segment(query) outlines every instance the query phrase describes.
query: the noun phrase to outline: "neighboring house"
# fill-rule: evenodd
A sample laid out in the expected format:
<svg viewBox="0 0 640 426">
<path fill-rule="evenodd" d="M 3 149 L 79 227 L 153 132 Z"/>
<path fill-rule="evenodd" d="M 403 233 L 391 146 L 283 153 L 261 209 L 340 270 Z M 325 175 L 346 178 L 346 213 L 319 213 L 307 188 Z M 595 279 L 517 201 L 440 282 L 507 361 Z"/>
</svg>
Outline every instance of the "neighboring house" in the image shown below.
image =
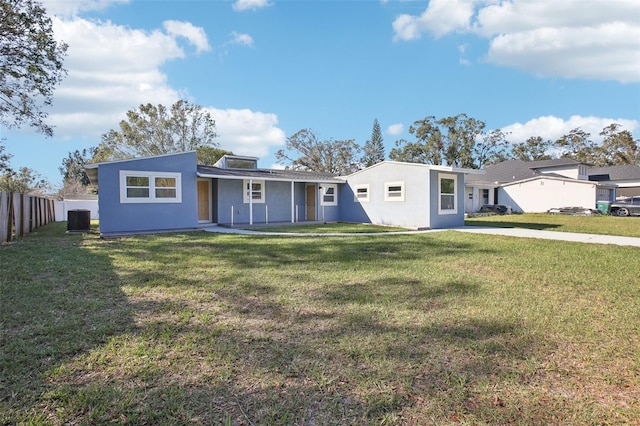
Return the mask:
<svg viewBox="0 0 640 426">
<path fill-rule="evenodd" d="M 99 185 L 100 232 L 104 235 L 184 229 L 193 229 L 208 223 L 228 225 L 318 221 L 337 221 L 382 224 L 418 228 L 444 228 L 464 225 L 464 173 L 483 173 L 472 170 L 404 163 L 384 162 L 345 177 L 337 177 L 325 173 L 257 168 L 257 158 L 231 155 L 225 156 L 212 166 L 197 165 L 195 152 L 182 153 L 94 164 L 85 167 L 92 182 Z"/>
<path fill-rule="evenodd" d="M 528 162 L 520 160 L 510 160 L 486 167 L 484 176 L 468 176 L 465 189 L 466 199 L 465 212 L 470 213 L 477 212 L 483 204 L 501 204 L 510 206 L 513 212 L 545 212 L 551 208 L 572 207 L 596 208 L 597 201 L 613 201 L 616 197 L 616 191 L 636 191 L 640 190 L 640 166 L 620 166 L 593 168 L 589 164 L 570 159 L 560 159 Z"/>
<path fill-rule="evenodd" d="M 615 185 L 617 189 L 616 193 L 617 197 L 637 196 L 640 195 L 640 166 L 634 165 L 618 165 L 620 166 L 595 167 L 589 169 L 589 180 L 599 182 L 611 184 Z"/>
</svg>

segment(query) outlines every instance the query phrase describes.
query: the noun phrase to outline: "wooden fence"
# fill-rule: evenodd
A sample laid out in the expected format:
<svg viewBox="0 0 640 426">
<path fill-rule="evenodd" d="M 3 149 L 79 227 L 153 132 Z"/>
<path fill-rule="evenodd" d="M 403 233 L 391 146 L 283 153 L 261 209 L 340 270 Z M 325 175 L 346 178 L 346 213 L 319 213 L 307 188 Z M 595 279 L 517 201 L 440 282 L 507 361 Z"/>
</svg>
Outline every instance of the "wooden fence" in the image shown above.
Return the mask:
<svg viewBox="0 0 640 426">
<path fill-rule="evenodd" d="M 23 236 L 37 228 L 55 220 L 55 209 L 54 200 L 36 196 L 25 194 L 5 192 L 0 192 L 0 244 L 11 241 L 16 238 Z"/>
</svg>

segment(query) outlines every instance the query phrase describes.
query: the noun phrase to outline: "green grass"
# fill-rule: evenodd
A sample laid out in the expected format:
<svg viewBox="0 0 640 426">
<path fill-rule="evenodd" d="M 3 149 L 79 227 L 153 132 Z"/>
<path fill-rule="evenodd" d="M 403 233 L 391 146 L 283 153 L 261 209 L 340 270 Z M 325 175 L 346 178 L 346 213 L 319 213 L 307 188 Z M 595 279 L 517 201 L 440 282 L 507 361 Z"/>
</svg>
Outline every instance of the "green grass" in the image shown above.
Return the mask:
<svg viewBox="0 0 640 426">
<path fill-rule="evenodd" d="M 474 226 L 484 226 L 509 227 L 583 233 L 640 237 L 640 217 L 619 217 L 602 215 L 586 216 L 555 215 L 542 213 L 534 214 L 497 215 L 469 218 L 465 220 L 465 225 Z"/>
<path fill-rule="evenodd" d="M 247 228 L 248 229 L 264 232 L 283 233 L 316 233 L 320 234 L 337 233 L 373 233 L 396 232 L 402 232 L 411 231 L 411 229 L 398 227 L 375 225 L 370 224 L 344 223 L 318 223 L 319 224 L 296 225 L 290 224 L 279 226 L 262 226 Z"/>
<path fill-rule="evenodd" d="M 445 232 L 429 234 L 298 238 L 197 233 L 150 235 L 102 241 L 94 235 L 64 235 L 64 224 L 52 224 L 23 239 L 0 248 L 1 349 L 0 354 L 0 424 L 274 424 L 554 424 L 561 425 L 634 424 L 640 416 L 640 300 L 638 248 L 571 243 Z"/>
</svg>

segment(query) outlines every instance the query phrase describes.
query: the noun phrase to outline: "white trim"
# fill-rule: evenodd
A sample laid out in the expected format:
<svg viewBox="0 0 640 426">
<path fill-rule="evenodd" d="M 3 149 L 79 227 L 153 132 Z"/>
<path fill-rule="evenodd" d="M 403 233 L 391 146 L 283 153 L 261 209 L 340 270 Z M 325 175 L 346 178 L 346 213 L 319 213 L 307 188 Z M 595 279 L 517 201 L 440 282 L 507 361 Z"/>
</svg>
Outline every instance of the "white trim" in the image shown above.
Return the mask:
<svg viewBox="0 0 640 426">
<path fill-rule="evenodd" d="M 181 173 L 169 172 L 145 171 L 140 171 L 120 170 L 119 175 L 120 203 L 182 203 L 181 192 L 182 187 L 181 182 Z M 144 177 L 148 178 L 148 186 L 140 186 L 141 189 L 148 188 L 148 197 L 127 197 L 127 188 L 136 188 L 132 186 L 127 186 L 127 177 Z M 156 188 L 156 179 L 163 178 L 175 179 L 175 187 L 165 188 L 168 189 L 175 189 L 175 197 L 158 197 L 156 191 L 164 188 Z"/>
<path fill-rule="evenodd" d="M 322 191 L 320 199 L 320 206 L 338 206 L 338 191 L 337 184 L 325 184 L 320 187 Z M 325 201 L 325 197 L 331 197 L 332 196 L 334 201 Z M 332 190 L 333 194 L 329 194 L 329 190 Z"/>
<path fill-rule="evenodd" d="M 138 161 L 166 157 L 195 153 L 197 151 L 193 150 L 192 151 L 188 151 L 172 153 L 155 155 L 150 156 L 129 158 L 127 159 L 109 161 L 85 164 L 83 167 L 92 169 L 97 168 L 102 165 L 110 164 L 123 163 L 125 162 Z"/>
<path fill-rule="evenodd" d="M 384 182 L 384 200 L 391 202 L 405 202 L 405 181 L 397 181 L 395 182 Z M 393 186 L 394 190 L 397 186 L 401 188 L 399 190 L 389 191 Z"/>
<path fill-rule="evenodd" d="M 369 202 L 370 200 L 370 185 L 368 184 L 363 184 L 359 185 L 354 185 L 353 189 L 354 195 L 354 202 L 358 203 Z M 361 190 L 366 190 L 364 191 L 359 191 Z"/>
<path fill-rule="evenodd" d="M 246 204 L 265 203 L 265 180 L 245 179 L 243 181 L 243 202 Z M 254 192 L 258 192 L 257 190 L 253 191 L 253 185 L 257 184 L 261 185 L 260 186 L 260 198 L 258 199 L 251 197 L 250 199 L 249 194 Z M 249 189 L 249 185 L 251 185 L 251 192 Z"/>
<path fill-rule="evenodd" d="M 452 174 L 438 173 L 438 213 L 441 215 L 453 214 L 457 214 L 458 210 L 458 200 L 457 175 Z M 449 193 L 442 193 L 442 186 L 441 184 L 443 179 L 453 180 L 453 194 Z M 453 196 L 453 209 L 442 209 L 442 196 L 444 195 L 449 196 Z"/>
</svg>

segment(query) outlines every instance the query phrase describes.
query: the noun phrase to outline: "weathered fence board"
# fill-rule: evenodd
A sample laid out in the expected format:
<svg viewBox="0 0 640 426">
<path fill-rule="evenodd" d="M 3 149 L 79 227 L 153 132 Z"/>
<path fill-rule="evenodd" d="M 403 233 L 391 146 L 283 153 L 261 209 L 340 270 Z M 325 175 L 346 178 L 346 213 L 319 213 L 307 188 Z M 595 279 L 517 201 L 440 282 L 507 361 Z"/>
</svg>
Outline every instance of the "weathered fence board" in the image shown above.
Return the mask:
<svg viewBox="0 0 640 426">
<path fill-rule="evenodd" d="M 0 243 L 8 242 L 18 237 L 21 237 L 37 228 L 55 220 L 55 207 L 54 200 L 46 198 L 24 194 L 4 192 L 0 192 Z"/>
</svg>

